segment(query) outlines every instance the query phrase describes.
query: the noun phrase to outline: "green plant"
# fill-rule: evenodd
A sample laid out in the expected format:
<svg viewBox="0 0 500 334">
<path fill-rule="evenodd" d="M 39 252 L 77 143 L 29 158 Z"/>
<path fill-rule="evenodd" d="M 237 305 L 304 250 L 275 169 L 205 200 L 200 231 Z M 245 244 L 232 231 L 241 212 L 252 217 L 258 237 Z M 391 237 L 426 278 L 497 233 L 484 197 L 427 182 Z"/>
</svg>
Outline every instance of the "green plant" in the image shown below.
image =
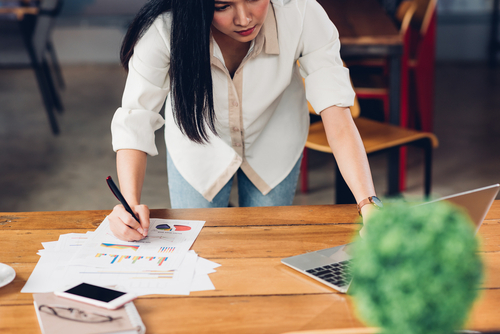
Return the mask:
<svg viewBox="0 0 500 334">
<path fill-rule="evenodd" d="M 474 233 L 474 227 L 468 216 L 458 208 L 444 202 L 437 202 L 436 204 L 412 207 L 404 203 L 394 203 L 383 210 L 377 211 L 370 219 L 366 227 L 366 236 L 362 239 L 358 237 L 355 244 L 353 271 L 354 279 L 350 289 L 360 316 L 370 325 L 382 328 L 384 333 L 397 334 L 448 334 L 461 327 L 473 302 L 477 295 L 482 276 L 482 263 L 478 252 L 478 243 Z"/>
</svg>

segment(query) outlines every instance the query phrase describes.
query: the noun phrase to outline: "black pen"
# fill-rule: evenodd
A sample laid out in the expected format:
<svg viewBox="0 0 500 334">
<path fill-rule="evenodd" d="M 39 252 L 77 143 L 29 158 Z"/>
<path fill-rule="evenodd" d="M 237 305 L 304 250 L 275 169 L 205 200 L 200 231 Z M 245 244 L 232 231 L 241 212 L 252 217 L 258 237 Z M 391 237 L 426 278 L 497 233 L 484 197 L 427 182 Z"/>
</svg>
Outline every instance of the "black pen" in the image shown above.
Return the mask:
<svg viewBox="0 0 500 334">
<path fill-rule="evenodd" d="M 136 216 L 128 204 L 118 188 L 112 179 L 109 175 L 106 179 L 106 181 L 109 187 L 115 196 L 120 202 L 124 207 L 128 213 L 130 213 L 135 220 L 140 223 L 139 219 Z M 169 225 L 165 224 L 163 224 L 167 226 Z"/>
<path fill-rule="evenodd" d="M 106 179 L 106 181 L 109 187 L 115 196 L 120 202 L 124 207 L 128 213 L 130 213 L 135 220 L 140 223 L 139 219 L 136 216 L 128 204 L 118 188 L 112 179 L 109 175 Z"/>
</svg>

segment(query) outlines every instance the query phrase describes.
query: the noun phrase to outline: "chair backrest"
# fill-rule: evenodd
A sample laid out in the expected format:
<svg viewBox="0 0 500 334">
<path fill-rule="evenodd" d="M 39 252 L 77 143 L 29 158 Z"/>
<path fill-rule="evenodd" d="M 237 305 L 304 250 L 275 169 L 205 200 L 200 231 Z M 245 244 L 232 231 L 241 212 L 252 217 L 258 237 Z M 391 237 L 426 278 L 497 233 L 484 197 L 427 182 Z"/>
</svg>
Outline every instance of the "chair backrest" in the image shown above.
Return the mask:
<svg viewBox="0 0 500 334">
<path fill-rule="evenodd" d="M 437 0 L 408 0 L 400 3 L 396 12 L 395 16 L 397 21 L 401 23 L 401 30 L 402 32 L 409 27 L 403 23 L 409 11 L 413 6 L 413 13 L 411 16 L 411 24 L 412 28 L 420 32 L 421 35 L 425 35 L 429 27 L 432 17 L 435 13 L 437 4 Z"/>
<path fill-rule="evenodd" d="M 423 15 L 420 27 L 420 33 L 423 37 L 424 36 L 426 35 L 429 28 L 432 20 L 433 18 L 436 14 L 437 0 L 426 0 L 428 1 L 427 6 L 423 7 L 424 8 L 420 9 L 424 11 L 424 15 Z"/>
<path fill-rule="evenodd" d="M 437 0 L 408 0 L 402 2 L 399 6 L 396 15 L 396 19 L 401 22 L 402 28 L 407 30 L 403 35 L 406 44 L 410 48 L 408 50 L 410 62 L 415 62 L 421 52 L 428 52 L 433 54 L 434 52 L 436 21 L 436 14 Z M 402 22 L 408 20 L 406 15 L 412 7 L 414 7 L 409 24 L 406 22 Z M 429 50 L 422 50 L 422 44 L 425 44 L 425 47 Z"/>
<path fill-rule="evenodd" d="M 417 8 L 417 6 L 416 2 L 412 0 L 407 0 L 409 1 L 402 1 L 398 7 L 395 16 L 396 21 L 398 21 L 400 25 L 400 34 L 403 35 L 405 34 L 407 30 L 415 12 Z"/>
<path fill-rule="evenodd" d="M 401 2 L 396 13 L 396 18 L 399 22 L 403 22 L 403 18 L 407 11 L 411 6 L 415 6 L 415 11 L 412 18 L 411 23 L 412 28 L 420 32 L 421 35 L 425 35 L 428 29 L 433 16 L 436 12 L 437 0 L 409 0 Z"/>
<path fill-rule="evenodd" d="M 416 12 L 418 8 L 417 4 L 412 1 L 407 1 L 404 3 L 408 3 L 404 11 L 404 15 L 402 17 L 401 21 L 400 34 L 404 37 L 407 33 L 410 26 L 410 25 L 414 19 Z"/>
</svg>

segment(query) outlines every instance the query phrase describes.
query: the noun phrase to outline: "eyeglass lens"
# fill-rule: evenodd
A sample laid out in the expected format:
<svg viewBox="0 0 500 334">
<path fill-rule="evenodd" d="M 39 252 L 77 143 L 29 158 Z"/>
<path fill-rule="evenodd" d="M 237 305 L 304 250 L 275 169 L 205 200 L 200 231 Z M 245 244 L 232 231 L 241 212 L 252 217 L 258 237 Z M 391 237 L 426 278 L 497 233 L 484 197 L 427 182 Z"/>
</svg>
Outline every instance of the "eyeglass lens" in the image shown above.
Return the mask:
<svg viewBox="0 0 500 334">
<path fill-rule="evenodd" d="M 64 319 L 75 321 L 91 323 L 97 323 L 108 322 L 122 318 L 120 317 L 114 318 L 110 316 L 94 313 L 88 313 L 84 311 L 75 308 L 59 307 L 58 306 L 40 305 L 39 310 L 45 313 L 54 315 Z"/>
</svg>

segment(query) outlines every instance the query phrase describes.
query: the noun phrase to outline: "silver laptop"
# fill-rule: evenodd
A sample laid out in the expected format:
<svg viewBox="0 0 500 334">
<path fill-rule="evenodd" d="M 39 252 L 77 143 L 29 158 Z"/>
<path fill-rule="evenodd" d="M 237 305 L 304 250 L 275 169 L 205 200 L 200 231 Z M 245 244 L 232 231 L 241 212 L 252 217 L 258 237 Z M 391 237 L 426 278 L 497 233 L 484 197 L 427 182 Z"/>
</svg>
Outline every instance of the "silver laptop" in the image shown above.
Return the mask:
<svg viewBox="0 0 500 334">
<path fill-rule="evenodd" d="M 350 261 L 352 258 L 352 244 L 347 244 L 316 251 L 286 258 L 281 260 L 282 263 L 307 275 L 341 292 L 346 293 L 352 280 L 352 276 L 350 270 Z M 490 186 L 452 195 L 422 204 L 420 205 L 428 205 L 440 201 L 446 200 L 462 207 L 467 211 L 476 228 L 475 232 L 477 233 L 500 188 L 500 184 L 496 184 Z"/>
</svg>

